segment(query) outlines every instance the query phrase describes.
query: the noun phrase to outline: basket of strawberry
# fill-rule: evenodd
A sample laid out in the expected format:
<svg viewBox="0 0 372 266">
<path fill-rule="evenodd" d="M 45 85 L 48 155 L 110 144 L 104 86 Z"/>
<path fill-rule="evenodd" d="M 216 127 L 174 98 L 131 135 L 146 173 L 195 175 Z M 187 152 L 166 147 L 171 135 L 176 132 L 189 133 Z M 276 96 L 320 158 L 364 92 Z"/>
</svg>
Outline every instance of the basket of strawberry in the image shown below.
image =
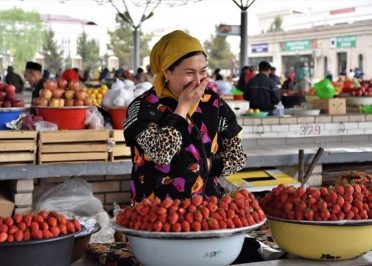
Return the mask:
<svg viewBox="0 0 372 266">
<path fill-rule="evenodd" d="M 43 210 L 38 213 L 16 214 L 12 217 L 0 217 L 0 257 L 1 265 L 14 266 L 20 266 L 33 265 L 44 266 L 51 265 L 66 266 L 71 264 L 71 258 L 74 239 L 74 235 L 80 232 L 81 226 L 79 222 L 75 219 L 69 219 L 55 211 L 48 212 Z"/>
<path fill-rule="evenodd" d="M 322 260 L 344 260 L 353 258 L 365 253 L 372 249 L 372 238 L 370 237 L 372 233 L 372 192 L 363 184 L 339 184 L 333 187 L 322 187 L 318 188 L 308 187 L 306 188 L 302 186 L 297 188 L 290 186 L 280 185 L 265 195 L 260 203 L 267 216 L 270 228 L 274 239 L 281 248 L 292 254 L 306 258 Z"/>
<path fill-rule="evenodd" d="M 204 199 L 199 194 L 182 200 L 167 198 L 161 200 L 157 198 L 153 199 L 146 199 L 122 210 L 116 217 L 113 227 L 117 230 L 125 233 L 128 237 L 133 253 L 142 264 L 161 265 L 227 265 L 234 261 L 241 251 L 244 240 L 244 233 L 251 231 L 261 226 L 266 220 L 265 215 L 253 194 L 246 190 L 242 189 L 225 195 L 220 199 L 214 196 Z M 165 250 L 167 255 L 163 254 Z"/>
</svg>

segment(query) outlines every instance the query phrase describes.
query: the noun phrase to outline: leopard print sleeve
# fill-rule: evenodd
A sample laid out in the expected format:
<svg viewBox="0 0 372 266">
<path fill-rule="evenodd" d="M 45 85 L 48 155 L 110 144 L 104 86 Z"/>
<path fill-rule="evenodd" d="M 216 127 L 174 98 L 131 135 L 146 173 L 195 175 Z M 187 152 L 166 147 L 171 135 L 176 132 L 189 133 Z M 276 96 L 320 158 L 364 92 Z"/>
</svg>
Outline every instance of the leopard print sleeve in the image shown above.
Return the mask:
<svg viewBox="0 0 372 266">
<path fill-rule="evenodd" d="M 145 130 L 141 132 L 137 138 L 137 142 L 141 147 L 144 151 L 146 155 L 152 159 L 155 163 L 160 164 L 169 164 L 176 153 L 180 150 L 182 143 L 182 136 L 179 131 L 172 127 L 168 126 L 161 128 L 155 123 L 149 123 L 149 126 Z"/>
<path fill-rule="evenodd" d="M 227 176 L 237 172 L 243 168 L 247 157 L 245 153 L 243 148 L 241 139 L 237 136 L 236 136 L 232 138 L 226 138 L 222 139 L 222 143 L 221 143 L 224 149 L 224 150 L 221 154 L 222 159 L 223 163 L 222 176 Z"/>
</svg>

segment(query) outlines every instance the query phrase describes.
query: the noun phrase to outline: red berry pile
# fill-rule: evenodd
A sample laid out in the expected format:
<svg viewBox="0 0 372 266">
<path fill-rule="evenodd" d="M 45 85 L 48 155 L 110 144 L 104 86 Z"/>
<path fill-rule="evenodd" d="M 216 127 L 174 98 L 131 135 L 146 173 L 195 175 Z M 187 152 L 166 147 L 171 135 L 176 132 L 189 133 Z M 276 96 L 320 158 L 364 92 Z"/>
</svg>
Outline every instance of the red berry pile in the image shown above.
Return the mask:
<svg viewBox="0 0 372 266">
<path fill-rule="evenodd" d="M 324 187 L 316 188 L 310 187 L 306 188 L 302 187 L 296 188 L 292 186 L 279 185 L 270 192 L 266 194 L 262 200 L 261 205 L 266 214 L 275 217 L 293 220 L 324 221 L 351 220 L 372 219 L 372 193 L 364 184 L 347 184 L 345 185 L 337 185 L 334 187 Z"/>
<path fill-rule="evenodd" d="M 4 218 L 0 217 L 0 242 L 11 242 L 18 241 L 16 242 L 26 241 L 34 239 L 35 240 L 46 239 L 80 231 L 81 227 L 80 223 L 75 219 L 70 220 L 55 211 L 48 212 L 43 210 L 38 213 L 39 214 L 29 213 L 24 215 L 16 214 L 12 217 Z"/>
<path fill-rule="evenodd" d="M 137 230 L 164 232 L 183 232 L 226 229 L 245 227 L 256 224 L 265 219 L 265 215 L 258 203 L 253 194 L 244 189 L 241 189 L 230 194 L 225 195 L 219 200 L 216 196 L 212 196 L 205 200 L 200 195 L 196 195 L 191 198 L 187 198 L 182 200 L 177 199 L 165 198 L 162 202 L 159 198 L 151 199 L 145 199 L 137 203 L 132 207 L 127 207 L 115 217 L 118 225 Z"/>
</svg>

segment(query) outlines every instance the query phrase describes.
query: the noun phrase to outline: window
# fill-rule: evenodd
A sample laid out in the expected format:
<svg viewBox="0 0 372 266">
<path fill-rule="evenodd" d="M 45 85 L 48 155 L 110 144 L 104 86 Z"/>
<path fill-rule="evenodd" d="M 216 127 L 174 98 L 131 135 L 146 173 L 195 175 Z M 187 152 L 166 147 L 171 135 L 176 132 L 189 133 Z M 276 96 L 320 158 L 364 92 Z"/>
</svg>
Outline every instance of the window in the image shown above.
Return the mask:
<svg viewBox="0 0 372 266">
<path fill-rule="evenodd" d="M 323 76 L 326 77 L 328 74 L 328 58 L 326 55 L 324 58 L 324 67 L 323 72 L 324 72 Z"/>
<path fill-rule="evenodd" d="M 359 54 L 358 57 L 358 66 L 359 70 L 363 71 L 364 60 L 363 55 L 364 54 Z"/>
<path fill-rule="evenodd" d="M 340 52 L 338 53 L 337 54 L 337 65 L 338 65 L 337 69 L 339 74 L 342 75 L 346 75 L 347 71 L 347 53 L 345 52 Z"/>
</svg>

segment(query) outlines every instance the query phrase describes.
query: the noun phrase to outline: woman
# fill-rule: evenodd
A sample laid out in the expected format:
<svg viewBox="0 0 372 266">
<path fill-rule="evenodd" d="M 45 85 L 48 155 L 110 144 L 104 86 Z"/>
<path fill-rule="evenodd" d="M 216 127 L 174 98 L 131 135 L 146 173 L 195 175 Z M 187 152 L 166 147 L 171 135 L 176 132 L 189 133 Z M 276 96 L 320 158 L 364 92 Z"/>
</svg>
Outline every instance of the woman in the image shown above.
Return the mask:
<svg viewBox="0 0 372 266">
<path fill-rule="evenodd" d="M 174 31 L 164 36 L 156 43 L 151 52 L 150 57 L 151 68 L 155 76 L 153 88 L 136 98 L 128 107 L 127 118 L 124 124 L 124 134 L 127 145 L 131 147 L 132 160 L 133 164 L 131 185 L 132 197 L 136 202 L 148 197 L 158 197 L 162 199 L 168 196 L 181 199 L 197 194 L 207 197 L 212 195 L 221 196 L 223 192 L 219 182 L 220 176 L 229 175 L 241 169 L 244 165 L 246 158 L 242 146 L 241 139 L 237 136 L 241 129 L 237 122 L 235 114 L 226 103 L 213 90 L 205 89 L 209 81 L 207 77 L 207 57 L 203 48 L 198 40 L 181 31 Z"/>
</svg>

